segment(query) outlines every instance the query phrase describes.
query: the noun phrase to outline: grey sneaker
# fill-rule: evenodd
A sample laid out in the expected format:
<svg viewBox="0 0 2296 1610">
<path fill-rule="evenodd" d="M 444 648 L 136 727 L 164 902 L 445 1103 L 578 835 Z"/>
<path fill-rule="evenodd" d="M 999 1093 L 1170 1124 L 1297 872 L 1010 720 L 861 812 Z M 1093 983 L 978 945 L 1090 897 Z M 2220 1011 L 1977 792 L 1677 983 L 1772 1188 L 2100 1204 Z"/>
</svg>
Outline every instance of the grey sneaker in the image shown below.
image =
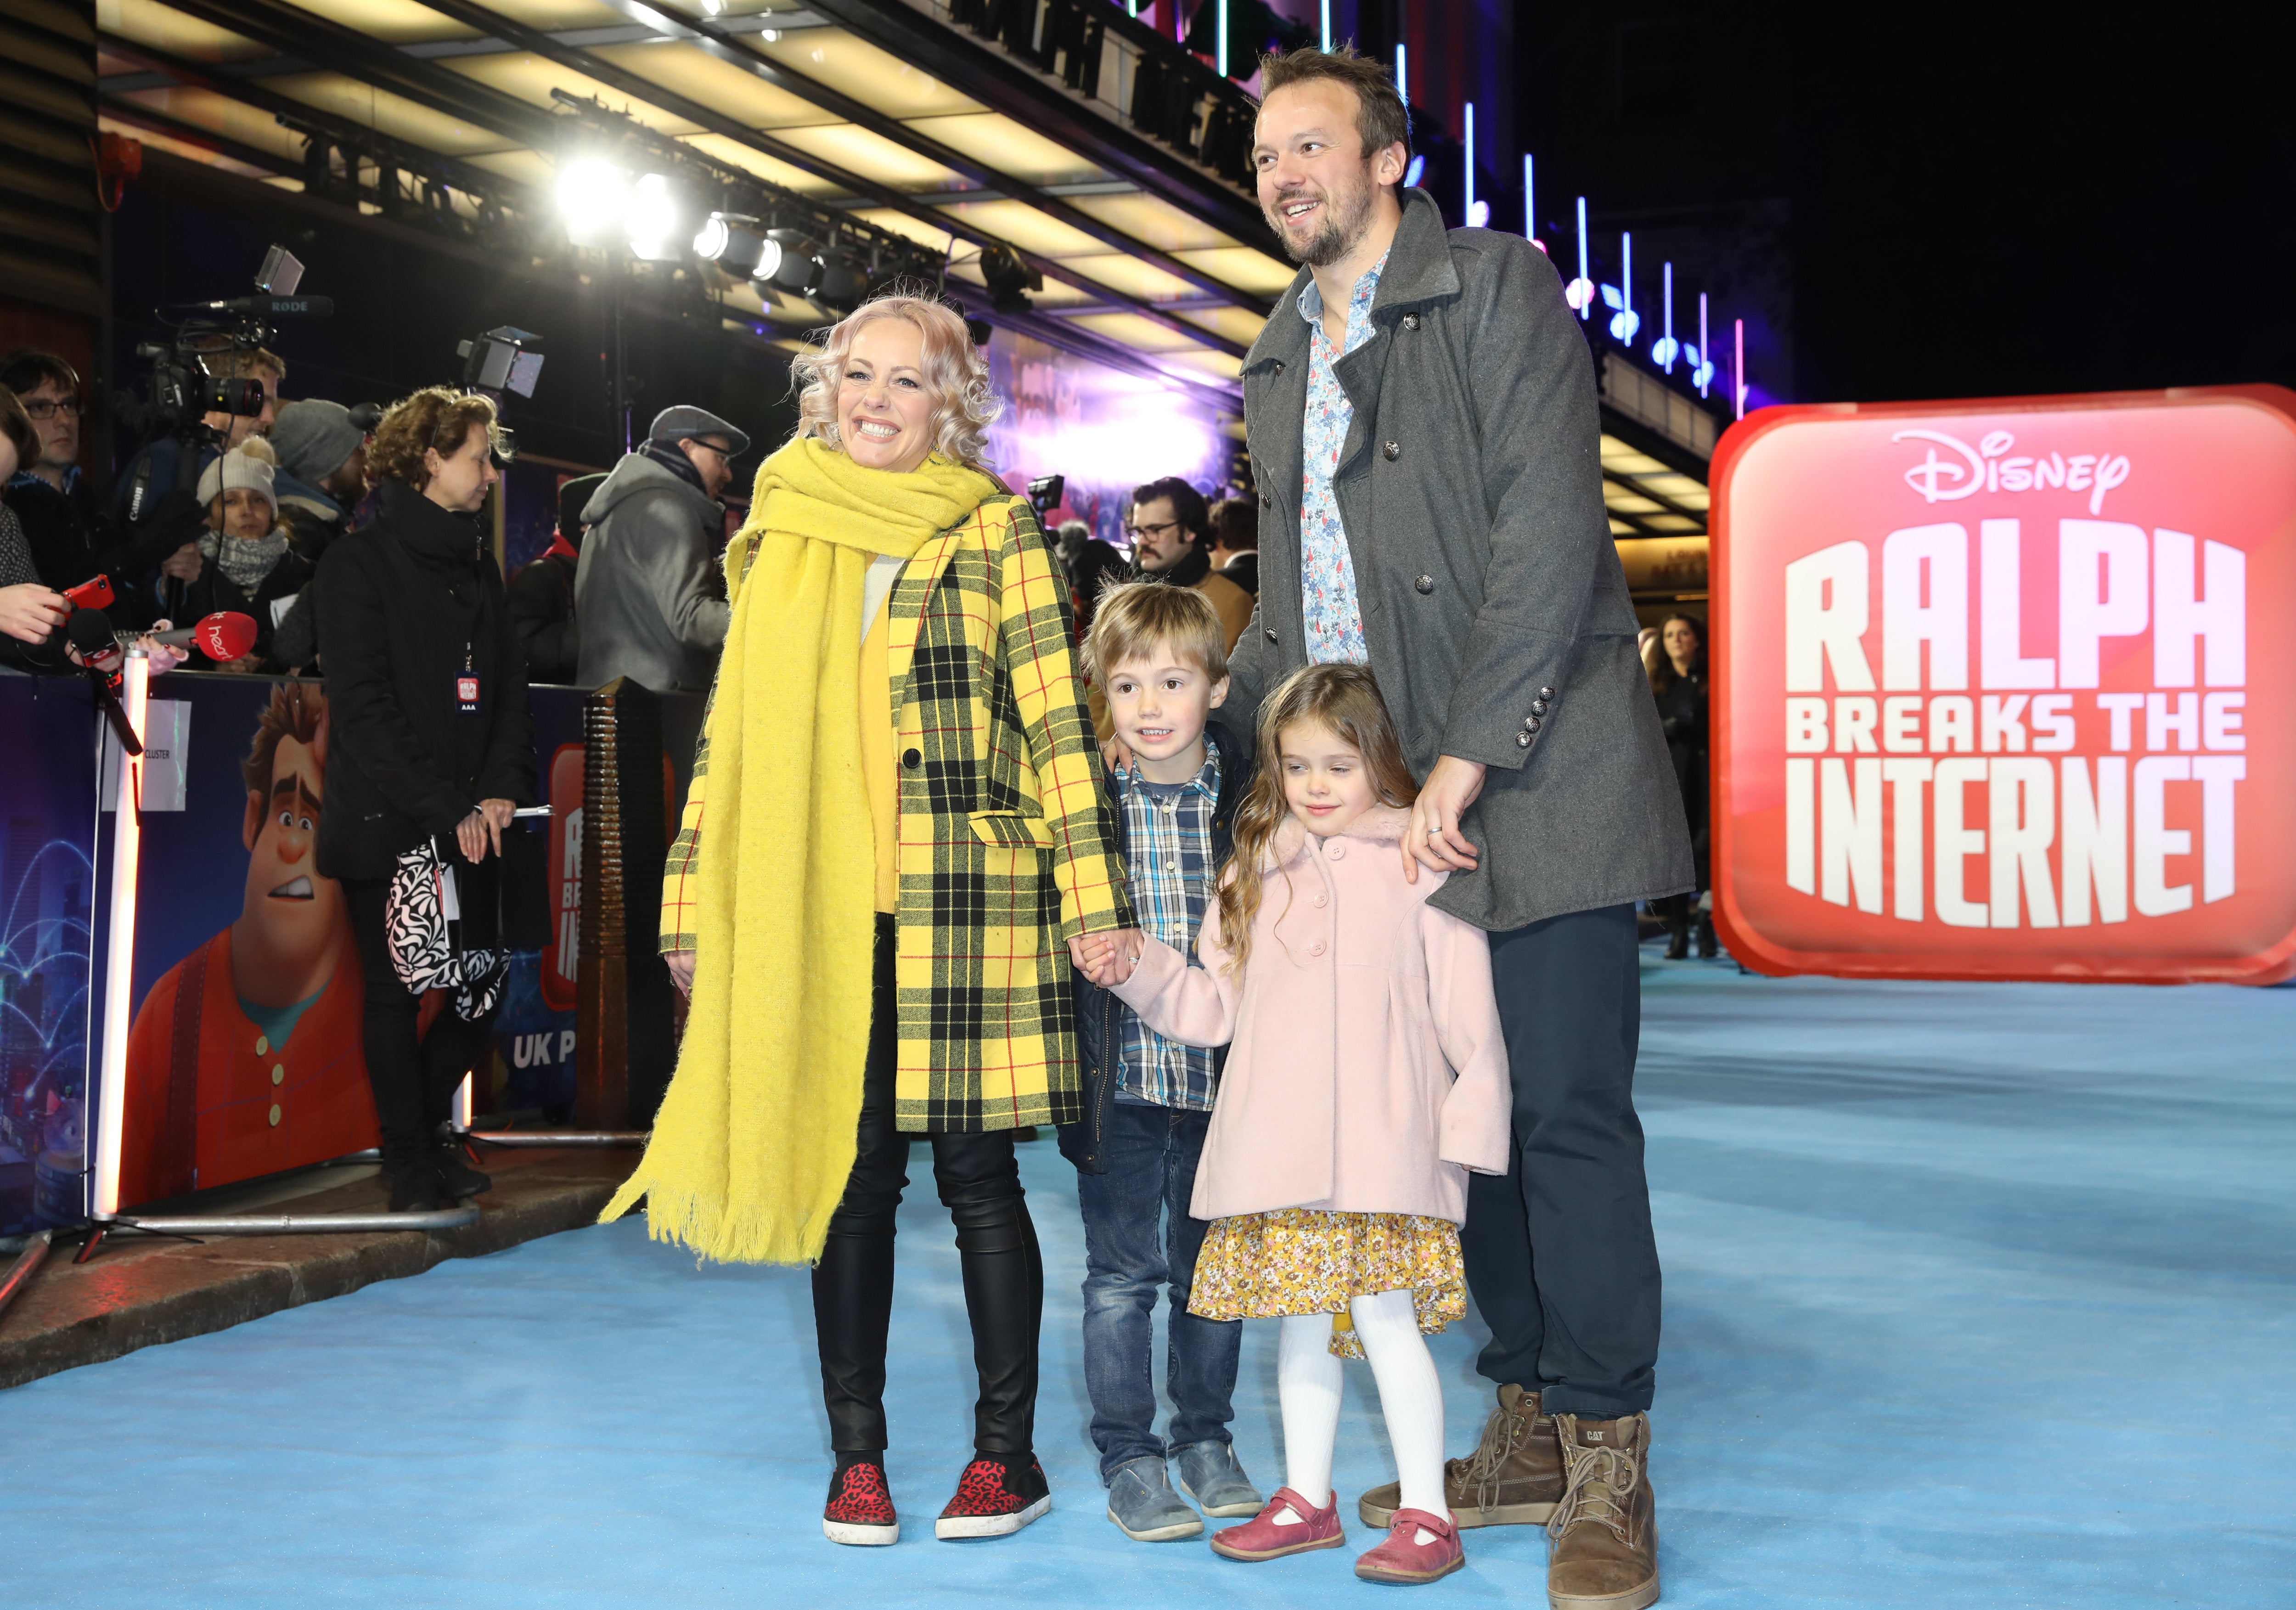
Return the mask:
<svg viewBox="0 0 2296 1610">
<path fill-rule="evenodd" d="M 1158 1542 L 1196 1537 L 1203 1532 L 1202 1521 L 1172 1491 L 1163 1460 L 1145 1457 L 1119 1466 L 1110 1482 L 1108 1516 L 1127 1536 L 1136 1541 Z"/>
<path fill-rule="evenodd" d="M 1196 1501 L 1207 1516 L 1226 1517 L 1257 1516 L 1266 1502 L 1242 1470 L 1229 1442 L 1206 1441 L 1183 1446 L 1174 1451 L 1179 1491 Z"/>
</svg>

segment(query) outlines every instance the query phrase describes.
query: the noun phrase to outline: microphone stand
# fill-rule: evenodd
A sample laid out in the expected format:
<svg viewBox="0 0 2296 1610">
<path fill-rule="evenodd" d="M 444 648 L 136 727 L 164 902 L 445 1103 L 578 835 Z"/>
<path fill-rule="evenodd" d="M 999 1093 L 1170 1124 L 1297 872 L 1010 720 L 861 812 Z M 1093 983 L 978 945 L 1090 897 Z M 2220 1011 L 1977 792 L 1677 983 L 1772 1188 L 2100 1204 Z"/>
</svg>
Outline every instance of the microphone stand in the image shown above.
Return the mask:
<svg viewBox="0 0 2296 1610">
<path fill-rule="evenodd" d="M 144 752 L 144 746 L 133 728 L 117 695 L 116 687 L 118 674 L 102 670 L 94 664 L 85 664 L 83 668 L 95 691 L 97 704 L 127 756 L 140 757 Z"/>
</svg>

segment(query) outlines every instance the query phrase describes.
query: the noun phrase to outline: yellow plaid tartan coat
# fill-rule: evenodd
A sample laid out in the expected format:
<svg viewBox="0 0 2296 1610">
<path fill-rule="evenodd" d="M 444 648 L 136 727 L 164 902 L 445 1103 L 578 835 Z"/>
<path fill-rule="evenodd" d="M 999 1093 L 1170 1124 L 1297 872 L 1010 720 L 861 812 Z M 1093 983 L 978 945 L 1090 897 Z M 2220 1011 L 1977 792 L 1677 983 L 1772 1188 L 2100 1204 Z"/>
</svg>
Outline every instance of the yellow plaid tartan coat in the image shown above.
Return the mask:
<svg viewBox="0 0 2296 1610">
<path fill-rule="evenodd" d="M 1024 498 L 992 497 L 922 546 L 906 565 L 889 598 L 889 667 L 898 788 L 897 1126 L 905 1130 L 974 1131 L 1075 1121 L 1081 1113 L 1068 938 L 1136 925 L 1114 838 L 1104 773 L 1075 668 L 1069 596 L 1032 510 Z M 692 784 L 665 875 L 660 948 L 665 954 L 695 948 L 693 890 L 706 801 L 709 719 L 706 712 Z"/>
</svg>

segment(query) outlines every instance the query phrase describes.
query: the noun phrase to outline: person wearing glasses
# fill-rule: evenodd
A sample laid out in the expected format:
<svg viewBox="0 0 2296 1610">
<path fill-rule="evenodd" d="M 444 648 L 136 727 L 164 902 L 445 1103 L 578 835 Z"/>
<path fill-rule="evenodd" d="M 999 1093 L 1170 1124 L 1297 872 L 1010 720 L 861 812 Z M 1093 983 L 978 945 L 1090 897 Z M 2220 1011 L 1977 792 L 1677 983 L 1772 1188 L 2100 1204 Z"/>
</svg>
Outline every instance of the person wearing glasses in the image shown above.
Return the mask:
<svg viewBox="0 0 2296 1610">
<path fill-rule="evenodd" d="M 98 572 L 95 552 L 100 530 L 94 489 L 78 466 L 83 409 L 78 376 L 70 363 L 53 354 L 28 349 L 13 354 L 0 367 L 0 385 L 13 392 L 31 423 L 37 442 L 36 452 L 24 456 L 6 482 L 5 502 L 17 516 L 42 582 L 56 589 L 77 585 Z"/>
<path fill-rule="evenodd" d="M 748 435 L 700 407 L 680 405 L 661 411 L 638 449 L 623 456 L 580 513 L 589 530 L 580 549 L 575 580 L 575 613 L 582 623 L 575 682 L 590 688 L 622 677 L 658 693 L 705 690 L 710 686 L 731 612 L 716 561 L 726 513 L 718 498 L 733 477 L 732 464 L 750 446 Z"/>
<path fill-rule="evenodd" d="M 1166 477 L 1136 489 L 1125 532 L 1132 546 L 1135 570 L 1140 578 L 1162 580 L 1204 593 L 1219 617 L 1231 653 L 1250 620 L 1255 605 L 1251 593 L 1213 569 L 1211 553 L 1213 539 L 1207 501 L 1198 489 L 1180 477 Z"/>
</svg>

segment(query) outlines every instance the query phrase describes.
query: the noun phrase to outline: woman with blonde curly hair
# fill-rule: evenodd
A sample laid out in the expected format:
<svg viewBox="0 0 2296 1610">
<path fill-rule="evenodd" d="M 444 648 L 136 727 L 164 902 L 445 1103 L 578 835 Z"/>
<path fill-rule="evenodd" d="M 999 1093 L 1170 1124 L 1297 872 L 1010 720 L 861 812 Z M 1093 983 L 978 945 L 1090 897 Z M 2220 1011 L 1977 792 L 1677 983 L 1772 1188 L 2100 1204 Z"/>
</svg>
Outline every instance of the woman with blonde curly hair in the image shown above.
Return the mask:
<svg viewBox="0 0 2296 1610">
<path fill-rule="evenodd" d="M 430 1211 L 489 1185 L 440 1135 L 453 1091 L 487 1048 L 495 1011 L 491 1003 L 472 1019 L 450 1006 L 418 1038 L 418 998 L 399 978 L 391 960 L 385 903 L 399 857 L 430 840 L 458 872 L 467 944 L 486 945 L 477 918 L 492 907 L 492 865 L 515 806 L 532 801 L 534 763 L 525 665 L 506 612 L 503 582 L 476 517 L 498 478 L 495 409 L 489 399 L 431 387 L 393 405 L 377 426 L 370 461 L 381 494 L 379 518 L 330 546 L 316 577 L 329 725 L 321 801 L 286 801 L 317 817 L 316 873 L 340 881 L 363 969 L 365 1053 L 395 1211 Z"/>
<path fill-rule="evenodd" d="M 898 1209 L 911 1138 L 930 1136 L 939 1195 L 954 1219 L 980 1382 L 972 1457 L 935 1530 L 943 1538 L 1014 1532 L 1050 1507 L 1032 1441 L 1043 1269 L 1013 1151 L 1015 1129 L 1080 1116 L 1069 960 L 1086 933 L 1136 933 L 1103 798 L 1099 759 L 1073 664 L 1066 589 L 1030 508 L 988 472 L 982 450 L 997 404 L 961 316 L 938 300 L 892 293 L 865 303 L 796 365 L 800 426 L 758 470 L 750 517 L 725 556 L 732 615 L 664 890 L 660 947 L 692 1006 L 680 1059 L 643 1162 L 603 1216 L 646 1198 L 651 1234 L 719 1260 L 808 1264 L 834 1460 L 823 1528 L 839 1543 L 892 1543 L 898 1527 L 884 1475 L 884 1390 Z"/>
</svg>

